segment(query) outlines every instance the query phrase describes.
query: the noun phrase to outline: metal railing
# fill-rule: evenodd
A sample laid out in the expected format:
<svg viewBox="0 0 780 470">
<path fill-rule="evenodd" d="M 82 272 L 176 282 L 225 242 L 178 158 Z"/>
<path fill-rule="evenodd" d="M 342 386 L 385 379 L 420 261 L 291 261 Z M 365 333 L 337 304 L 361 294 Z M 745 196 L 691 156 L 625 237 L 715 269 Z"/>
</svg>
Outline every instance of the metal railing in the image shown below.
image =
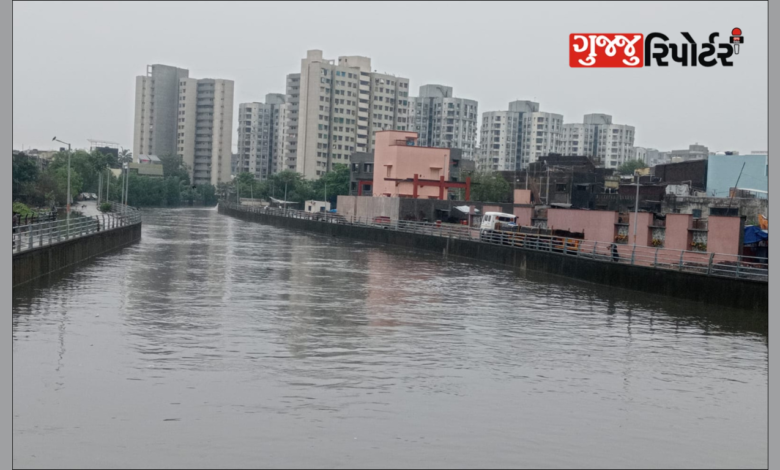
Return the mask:
<svg viewBox="0 0 780 470">
<path fill-rule="evenodd" d="M 98 232 L 105 231 L 136 224 L 141 222 L 140 212 L 136 209 L 122 204 L 112 203 L 112 212 L 97 215 L 93 217 L 83 216 L 78 216 L 67 219 L 56 220 L 25 225 L 20 225 L 13 227 L 12 236 L 12 250 L 16 253 L 76 238 L 88 236 Z"/>
<path fill-rule="evenodd" d="M 727 254 L 668 249 L 660 247 L 620 244 L 512 231 L 482 230 L 476 227 L 446 223 L 393 220 L 386 217 L 365 218 L 349 217 L 328 213 L 312 213 L 289 209 L 239 206 L 234 203 L 219 203 L 235 210 L 331 223 L 357 225 L 402 232 L 429 235 L 506 246 L 521 249 L 554 253 L 566 256 L 575 256 L 605 262 L 624 264 L 649 268 L 688 272 L 712 276 L 768 281 L 768 258 L 742 256 Z"/>
<path fill-rule="evenodd" d="M 32 215 L 27 215 L 22 217 L 17 214 L 13 218 L 12 226 L 29 225 L 37 223 L 44 222 L 52 221 L 57 219 L 57 212 L 39 212 Z"/>
</svg>

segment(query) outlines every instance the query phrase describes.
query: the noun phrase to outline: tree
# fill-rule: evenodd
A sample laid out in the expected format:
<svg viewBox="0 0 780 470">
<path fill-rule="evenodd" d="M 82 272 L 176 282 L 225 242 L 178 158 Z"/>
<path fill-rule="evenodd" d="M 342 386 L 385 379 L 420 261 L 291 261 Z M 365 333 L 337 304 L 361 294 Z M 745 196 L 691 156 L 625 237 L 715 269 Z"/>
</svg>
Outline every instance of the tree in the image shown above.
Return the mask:
<svg viewBox="0 0 780 470">
<path fill-rule="evenodd" d="M 338 195 L 349 195 L 350 191 L 350 173 L 349 166 L 345 164 L 334 164 L 332 170 L 326 173 L 319 179 L 311 183 L 311 187 L 312 197 L 321 200 L 326 200 L 326 194 L 328 202 L 335 203 Z"/>
<path fill-rule="evenodd" d="M 472 201 L 483 202 L 508 202 L 511 186 L 499 173 L 478 173 L 472 179 L 472 185 L 470 197 Z"/>
<path fill-rule="evenodd" d="M 164 177 L 177 177 L 188 184 L 190 183 L 189 173 L 181 157 L 177 155 L 163 155 L 159 157 L 163 167 L 163 173 Z"/>
<path fill-rule="evenodd" d="M 169 156 L 161 158 L 164 168 L 164 178 L 143 176 L 133 172 L 128 176 L 128 204 L 135 206 L 177 206 L 185 202 L 212 205 L 217 202 L 216 189 L 211 185 L 190 186 L 190 178 L 186 168 L 178 156 Z M 68 152 L 63 151 L 56 154 L 50 162 L 46 171 L 39 171 L 36 162 L 23 155 L 15 154 L 13 158 L 13 197 L 24 195 L 27 204 L 44 205 L 67 202 Z M 111 155 L 96 151 L 89 152 L 78 150 L 70 153 L 71 194 L 74 199 L 81 192 L 98 193 L 98 181 L 102 176 L 101 198 L 108 188 L 110 192 L 108 199 L 112 201 L 118 201 L 122 199 L 123 180 L 107 170 L 118 160 Z M 122 158 L 126 160 L 131 154 L 127 151 L 122 151 Z M 258 190 L 263 191 L 259 182 L 253 182 Z"/>
<path fill-rule="evenodd" d="M 201 185 L 197 186 L 198 194 L 204 205 L 210 206 L 215 204 L 218 202 L 216 194 L 216 189 L 213 185 L 209 184 L 207 185 Z"/>
<path fill-rule="evenodd" d="M 118 161 L 121 164 L 128 163 L 132 162 L 132 152 L 126 149 L 119 150 Z"/>
<path fill-rule="evenodd" d="M 183 190 L 190 189 L 177 177 L 171 177 L 169 178 L 165 178 L 165 194 L 166 198 L 165 202 L 167 206 L 176 206 L 181 204 Z"/>
<path fill-rule="evenodd" d="M 68 200 L 67 196 L 68 176 L 68 172 L 67 167 L 61 167 L 54 170 L 53 177 L 56 183 L 55 198 L 61 204 L 67 204 Z M 83 183 L 79 173 L 71 170 L 70 184 L 71 188 L 71 196 L 72 200 L 75 200 L 76 196 L 82 192 L 82 187 Z"/>
<path fill-rule="evenodd" d="M 269 196 L 279 199 L 285 199 L 285 186 L 287 190 L 286 200 L 294 202 L 302 202 L 308 199 L 312 199 L 314 195 L 313 182 L 305 180 L 302 174 L 290 170 L 286 170 L 272 175 L 268 178 L 269 192 Z"/>
<path fill-rule="evenodd" d="M 83 183 L 82 191 L 97 193 L 98 189 L 99 175 L 111 166 L 112 156 L 108 155 L 96 150 L 92 152 L 88 152 L 81 150 L 77 150 L 71 154 L 70 169 L 71 167 L 71 174 L 78 173 Z M 68 163 L 68 152 L 59 152 L 54 156 L 49 164 L 48 169 L 50 171 L 56 172 L 63 168 L 67 171 Z"/>
<path fill-rule="evenodd" d="M 48 171 L 39 174 L 34 186 L 33 199 L 34 204 L 41 206 L 50 206 L 56 204 L 57 183 L 52 173 Z"/>
<path fill-rule="evenodd" d="M 21 153 L 12 155 L 12 198 L 15 200 L 23 196 L 30 196 L 34 190 L 35 183 L 39 176 L 39 169 L 37 163 L 31 158 L 25 154 Z"/>
<path fill-rule="evenodd" d="M 104 153 L 97 149 L 91 152 L 94 158 L 94 161 L 98 162 L 99 168 L 109 167 L 110 168 L 121 168 L 121 164 L 117 155 L 115 155 L 111 152 Z"/>
<path fill-rule="evenodd" d="M 647 166 L 643 161 L 639 160 L 629 160 L 624 163 L 618 167 L 618 172 L 623 175 L 633 175 L 636 170 L 640 169 L 647 168 Z"/>
</svg>

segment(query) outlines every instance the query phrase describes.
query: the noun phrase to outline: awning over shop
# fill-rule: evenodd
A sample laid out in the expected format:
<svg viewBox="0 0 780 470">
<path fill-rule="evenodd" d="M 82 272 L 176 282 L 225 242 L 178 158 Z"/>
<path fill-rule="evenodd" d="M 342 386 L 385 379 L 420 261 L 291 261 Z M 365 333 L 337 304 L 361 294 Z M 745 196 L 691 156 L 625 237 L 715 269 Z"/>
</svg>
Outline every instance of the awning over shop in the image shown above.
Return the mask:
<svg viewBox="0 0 780 470">
<path fill-rule="evenodd" d="M 468 206 L 456 206 L 453 208 L 463 213 L 468 214 L 470 210 L 470 207 Z M 477 210 L 475 207 L 474 212 L 476 214 L 478 214 L 480 212 L 478 208 Z"/>
<path fill-rule="evenodd" d="M 281 200 L 271 197 L 269 197 L 273 203 L 280 204 L 296 204 L 296 202 L 292 201 L 287 201 Z"/>
</svg>

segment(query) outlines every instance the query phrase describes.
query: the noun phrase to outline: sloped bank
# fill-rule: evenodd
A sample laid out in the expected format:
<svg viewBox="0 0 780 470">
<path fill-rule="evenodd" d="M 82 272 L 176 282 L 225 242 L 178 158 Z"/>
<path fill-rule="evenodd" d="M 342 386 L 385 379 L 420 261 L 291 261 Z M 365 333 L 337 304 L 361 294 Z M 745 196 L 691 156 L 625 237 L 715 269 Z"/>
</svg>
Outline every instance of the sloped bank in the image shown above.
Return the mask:
<svg viewBox="0 0 780 470">
<path fill-rule="evenodd" d="M 449 255 L 482 260 L 516 269 L 543 272 L 610 286 L 711 304 L 768 314 L 768 283 L 750 280 L 724 278 L 694 273 L 665 270 L 605 262 L 556 253 L 547 253 L 484 243 L 354 225 L 325 223 L 316 221 L 236 210 L 220 204 L 218 210 L 222 214 L 249 221 L 267 224 L 290 229 L 305 230 L 322 234 L 442 253 Z"/>
</svg>

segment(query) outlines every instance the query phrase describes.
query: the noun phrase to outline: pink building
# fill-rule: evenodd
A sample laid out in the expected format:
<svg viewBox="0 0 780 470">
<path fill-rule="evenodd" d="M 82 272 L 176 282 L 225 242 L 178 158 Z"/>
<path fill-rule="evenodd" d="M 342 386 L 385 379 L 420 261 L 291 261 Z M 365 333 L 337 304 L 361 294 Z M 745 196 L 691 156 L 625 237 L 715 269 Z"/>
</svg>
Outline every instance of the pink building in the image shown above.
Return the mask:
<svg viewBox="0 0 780 470">
<path fill-rule="evenodd" d="M 634 247 L 653 247 L 653 240 L 656 236 L 661 243 L 658 247 L 670 250 L 701 251 L 707 253 L 717 253 L 729 255 L 742 255 L 741 234 L 744 229 L 739 217 L 711 216 L 707 219 L 695 219 L 689 214 L 666 214 L 665 221 L 662 225 L 655 226 L 653 214 L 648 212 L 630 213 L 621 220 L 618 212 L 551 208 L 547 212 L 547 226 L 551 229 L 582 233 L 584 239 L 601 243 L 610 244 L 622 238 L 621 246 Z M 516 215 L 521 216 L 522 224 L 526 224 L 527 218 L 522 208 L 516 208 Z M 633 235 L 636 229 L 636 241 Z"/>
<path fill-rule="evenodd" d="M 466 188 L 466 200 L 469 200 L 470 181 L 463 183 L 450 182 L 450 149 L 446 148 L 423 147 L 417 146 L 418 134 L 414 132 L 396 131 L 382 131 L 376 133 L 376 143 L 374 151 L 373 195 L 381 197 L 399 197 L 441 199 L 446 199 L 447 188 L 460 187 Z"/>
<path fill-rule="evenodd" d="M 572 209 L 551 209 L 547 210 L 547 225 L 549 229 L 583 233 L 584 239 L 595 241 L 613 243 L 617 234 L 616 227 L 618 220 L 618 213 L 613 211 L 591 211 Z"/>
</svg>

